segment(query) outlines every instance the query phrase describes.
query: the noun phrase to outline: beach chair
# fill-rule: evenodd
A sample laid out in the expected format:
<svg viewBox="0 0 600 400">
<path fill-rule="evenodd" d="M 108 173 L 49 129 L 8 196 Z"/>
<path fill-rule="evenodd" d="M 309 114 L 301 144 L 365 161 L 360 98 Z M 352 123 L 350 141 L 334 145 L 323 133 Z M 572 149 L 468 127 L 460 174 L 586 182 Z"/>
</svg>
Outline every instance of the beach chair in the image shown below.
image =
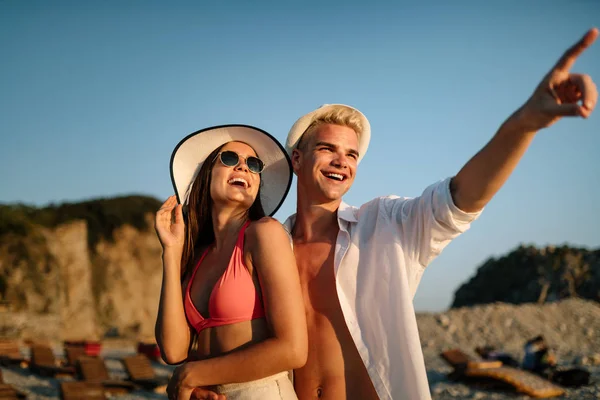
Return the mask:
<svg viewBox="0 0 600 400">
<path fill-rule="evenodd" d="M 0 400 L 19 400 L 27 398 L 26 394 L 20 391 L 10 384 L 5 384 L 2 374 L 2 370 L 0 370 Z"/>
<path fill-rule="evenodd" d="M 501 361 L 504 366 L 508 366 L 520 368 L 520 362 L 507 353 L 499 351 L 495 348 L 491 346 L 479 346 L 475 348 L 475 352 L 484 360 L 494 360 Z"/>
<path fill-rule="evenodd" d="M 72 366 L 62 366 L 58 363 L 52 350 L 49 346 L 41 344 L 33 344 L 31 347 L 31 353 L 30 368 L 33 372 L 43 376 L 58 377 L 56 376 L 75 375 L 75 368 Z"/>
<path fill-rule="evenodd" d="M 0 341 L 0 365 L 7 366 L 11 366 L 18 365 L 23 368 L 26 368 L 29 362 L 29 361 L 21 355 L 20 348 L 18 342 L 14 340 L 5 339 Z"/>
<path fill-rule="evenodd" d="M 164 363 L 162 359 L 159 347 L 156 342 L 138 342 L 137 348 L 137 352 L 144 355 L 150 359 L 150 360 L 155 362 Z"/>
<path fill-rule="evenodd" d="M 145 389 L 157 392 L 164 392 L 168 383 L 168 378 L 157 376 L 153 368 L 149 359 L 144 354 L 136 354 L 136 355 L 124 357 L 123 362 L 127 373 L 129 377 L 129 380 Z"/>
<path fill-rule="evenodd" d="M 78 360 L 82 357 L 86 357 L 87 355 L 84 347 L 79 346 L 75 346 L 65 345 L 64 350 L 66 360 L 68 366 L 76 366 Z"/>
<path fill-rule="evenodd" d="M 19 397 L 19 393 L 12 385 L 4 384 L 0 384 L 0 400 L 17 400 L 25 398 L 26 397 Z"/>
<path fill-rule="evenodd" d="M 441 357 L 449 364 L 457 370 L 462 371 L 466 369 L 476 369 L 497 368 L 503 365 L 501 361 L 493 360 L 477 360 L 470 357 L 463 352 L 457 349 L 453 349 L 441 353 Z"/>
<path fill-rule="evenodd" d="M 100 383 L 106 392 L 112 395 L 124 394 L 136 389 L 136 385 L 132 382 L 118 379 L 111 379 L 105 363 L 103 359 L 96 357 L 89 357 L 80 357 L 77 362 L 77 369 L 79 377 L 85 382 L 94 383 Z"/>
<path fill-rule="evenodd" d="M 536 398 L 546 398 L 559 396 L 565 393 L 565 390 L 549 381 L 529 372 L 512 367 L 502 365 L 501 361 L 493 361 L 477 360 L 467 355 L 459 349 L 453 349 L 441 353 L 440 356 L 455 369 L 450 374 L 451 379 L 466 381 L 466 382 L 473 381 L 495 381 L 509 386 L 520 392 Z"/>
<path fill-rule="evenodd" d="M 78 381 L 62 381 L 60 384 L 60 398 L 63 400 L 105 400 L 106 398 L 102 385 L 98 383 L 94 383 Z"/>
<path fill-rule="evenodd" d="M 102 349 L 102 342 L 98 341 L 88 340 L 68 340 L 64 342 L 64 347 L 67 348 L 67 347 L 72 348 L 78 347 L 79 348 L 83 348 L 86 355 L 91 356 L 99 356 Z"/>
</svg>

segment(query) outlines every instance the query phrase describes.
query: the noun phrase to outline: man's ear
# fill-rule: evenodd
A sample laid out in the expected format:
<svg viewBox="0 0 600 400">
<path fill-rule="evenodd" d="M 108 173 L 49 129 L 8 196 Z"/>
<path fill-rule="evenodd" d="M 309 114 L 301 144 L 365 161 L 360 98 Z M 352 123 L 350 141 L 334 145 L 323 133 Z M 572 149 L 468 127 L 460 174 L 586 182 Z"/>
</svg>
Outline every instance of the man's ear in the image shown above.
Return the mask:
<svg viewBox="0 0 600 400">
<path fill-rule="evenodd" d="M 295 173 L 299 170 L 301 163 L 302 158 L 302 154 L 300 150 L 296 149 L 294 149 L 291 156 L 292 168 Z"/>
</svg>

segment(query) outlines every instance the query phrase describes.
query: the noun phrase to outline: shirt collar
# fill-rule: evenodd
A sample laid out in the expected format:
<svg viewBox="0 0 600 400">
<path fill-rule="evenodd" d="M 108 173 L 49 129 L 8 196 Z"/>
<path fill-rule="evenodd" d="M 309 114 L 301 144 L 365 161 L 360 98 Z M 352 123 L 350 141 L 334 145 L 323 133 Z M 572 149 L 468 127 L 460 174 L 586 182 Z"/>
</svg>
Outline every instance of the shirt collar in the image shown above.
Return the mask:
<svg viewBox="0 0 600 400">
<path fill-rule="evenodd" d="M 356 213 L 357 209 L 347 204 L 343 201 L 342 201 L 338 209 L 338 220 L 343 220 L 347 222 L 351 222 L 355 223 L 358 222 L 356 215 Z"/>
<path fill-rule="evenodd" d="M 356 215 L 356 208 L 349 205 L 342 201 L 339 206 L 337 212 L 338 222 L 340 226 L 344 225 L 344 226 L 348 223 L 354 223 L 358 222 Z M 287 231 L 291 234 L 294 225 L 296 220 L 296 212 L 287 218 L 283 224 Z M 346 223 L 342 224 L 342 221 Z"/>
</svg>

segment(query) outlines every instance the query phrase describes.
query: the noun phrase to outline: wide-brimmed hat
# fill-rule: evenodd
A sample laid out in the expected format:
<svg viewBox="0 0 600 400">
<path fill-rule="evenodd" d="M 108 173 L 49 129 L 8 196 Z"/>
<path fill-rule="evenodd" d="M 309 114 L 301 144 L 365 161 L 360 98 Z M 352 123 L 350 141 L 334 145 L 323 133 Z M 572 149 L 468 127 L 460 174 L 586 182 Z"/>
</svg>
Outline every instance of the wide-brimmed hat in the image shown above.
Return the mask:
<svg viewBox="0 0 600 400">
<path fill-rule="evenodd" d="M 170 164 L 171 178 L 178 201 L 182 204 L 187 204 L 191 187 L 202 165 L 210 153 L 223 144 L 233 141 L 244 142 L 253 148 L 258 156 L 264 163 L 264 168 L 261 174 L 261 187 L 260 192 L 261 202 L 266 215 L 272 216 L 279 209 L 288 193 L 292 180 L 292 171 L 291 162 L 282 145 L 271 135 L 263 130 L 252 126 L 235 124 L 216 126 L 203 129 L 190 134 L 179 142 L 172 153 Z"/>
<path fill-rule="evenodd" d="M 370 139 L 371 133 L 370 123 L 363 113 L 357 109 L 347 105 L 341 104 L 326 104 L 313 111 L 299 118 L 294 124 L 290 130 L 286 142 L 286 149 L 290 157 L 291 157 L 293 151 L 297 146 L 302 136 L 313 122 L 328 113 L 337 109 L 344 108 L 357 114 L 361 120 L 362 130 L 361 132 L 357 132 L 359 149 L 358 147 L 359 156 L 357 162 L 361 162 L 360 161 L 367 151 Z"/>
</svg>

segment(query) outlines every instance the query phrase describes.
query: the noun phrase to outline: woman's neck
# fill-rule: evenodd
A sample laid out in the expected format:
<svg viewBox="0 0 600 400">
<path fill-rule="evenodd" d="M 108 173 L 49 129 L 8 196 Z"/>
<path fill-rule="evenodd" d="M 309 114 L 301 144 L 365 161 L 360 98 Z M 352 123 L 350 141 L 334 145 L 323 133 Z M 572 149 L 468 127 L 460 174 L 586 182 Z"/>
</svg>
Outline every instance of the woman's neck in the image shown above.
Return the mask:
<svg viewBox="0 0 600 400">
<path fill-rule="evenodd" d="M 221 249 L 232 240 L 236 240 L 240 229 L 248 219 L 248 211 L 236 209 L 218 210 L 213 208 L 212 218 L 215 241 L 214 246 L 217 251 Z"/>
</svg>

